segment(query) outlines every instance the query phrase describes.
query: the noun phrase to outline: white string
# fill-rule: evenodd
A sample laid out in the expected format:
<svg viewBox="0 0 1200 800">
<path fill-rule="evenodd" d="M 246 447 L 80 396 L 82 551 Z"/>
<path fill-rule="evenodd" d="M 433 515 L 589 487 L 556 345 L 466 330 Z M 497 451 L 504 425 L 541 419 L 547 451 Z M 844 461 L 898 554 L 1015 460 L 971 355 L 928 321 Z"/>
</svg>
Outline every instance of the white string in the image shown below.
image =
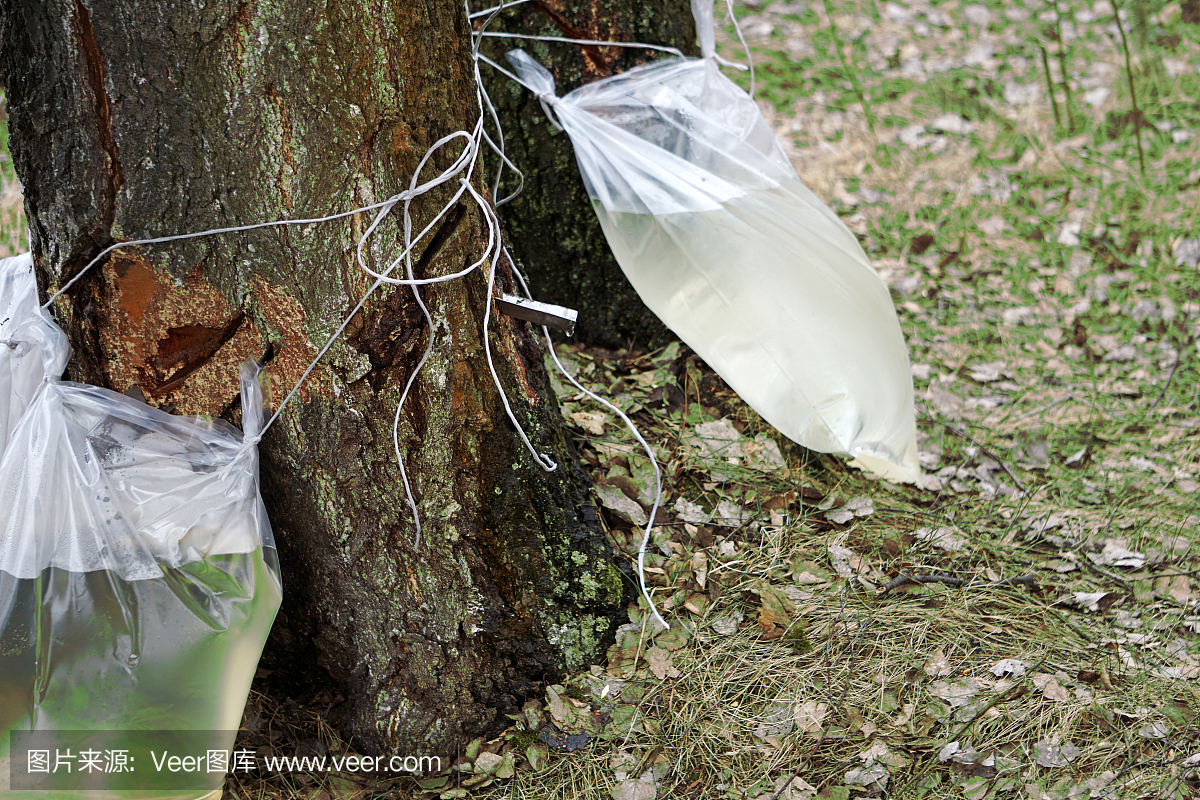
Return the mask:
<svg viewBox="0 0 1200 800">
<path fill-rule="evenodd" d="M 564 130 L 563 126 L 559 123 L 552 109 L 561 100 L 552 92 L 541 92 L 496 62 L 484 55 L 480 54 L 476 58 L 487 63 L 495 69 L 527 89 L 536 96 L 548 121 L 558 130 Z"/>
<path fill-rule="evenodd" d="M 484 338 L 485 352 L 489 368 L 494 380 L 499 386 L 499 378 L 494 365 L 490 344 L 490 338 L 487 333 L 493 305 L 493 290 L 497 265 L 503 251 L 501 246 L 497 246 L 490 266 L 487 300 L 485 308 L 484 328 L 485 334 Z M 522 440 L 541 466 L 548 472 L 556 470 L 558 465 L 545 454 L 538 454 L 522 428 L 517 422 L 506 395 L 501 391 L 500 397 L 507 414 L 514 424 Z M 472 194 L 481 200 L 473 188 L 468 187 Z M 493 217 L 492 221 L 498 226 L 498 218 Z M 494 211 L 489 212 L 494 215 Z"/>
<path fill-rule="evenodd" d="M 489 369 L 510 420 L 533 457 L 547 472 L 556 469 L 558 465 L 547 456 L 537 452 L 511 408 L 494 365 L 488 342 L 488 332 L 495 268 L 500 250 L 498 221 L 486 200 L 470 186 L 470 179 L 478 159 L 481 141 L 488 141 L 483 129 L 485 108 L 484 95 L 475 62 L 479 116 L 472 132 L 458 131 L 441 138 L 429 148 L 415 170 L 408 189 L 381 202 L 326 216 L 306 219 L 287 219 L 115 243 L 104 249 L 48 299 L 45 305 L 47 309 L 108 254 L 118 248 L 161 243 L 288 225 L 304 225 L 336 220 L 368 211 L 379 211 L 357 243 L 356 258 L 360 268 L 375 280 L 324 345 L 258 433 L 243 440 L 243 449 L 256 445 L 294 397 L 320 361 L 342 334 L 373 293 L 384 284 L 410 286 L 425 319 L 429 332 L 426 350 L 409 377 L 398 403 L 393 429 L 393 442 L 408 504 L 413 514 L 415 531 L 414 548 L 419 548 L 422 531 L 419 509 L 405 467 L 399 440 L 399 423 L 404 403 L 417 377 L 432 353 L 434 334 L 433 319 L 418 290 L 419 286 L 450 281 L 466 276 L 491 259 L 488 300 L 483 332 Z M 481 209 L 488 231 L 488 243 L 481 258 L 464 270 L 439 277 L 418 279 L 413 272 L 412 250 L 442 219 L 467 192 Z M 363 251 L 367 241 L 400 202 L 403 206 L 404 249 L 383 271 L 376 271 L 367 266 Z M 460 187 L 438 213 L 414 239 L 412 235 L 411 203 L 414 199 L 466 172 L 459 179 Z M 422 172 L 435 152 L 458 138 L 466 139 L 466 146 L 450 166 L 426 183 L 417 184 Z M 393 278 L 392 273 L 403 263 L 407 278 Z M 487 103 L 493 118 L 497 119 L 489 99 Z M 477 54 L 479 39 L 472 46 Z"/>
<path fill-rule="evenodd" d="M 468 19 L 473 19 L 491 14 L 493 17 L 501 11 L 529 2 L 529 0 L 512 0 L 512 2 L 503 2 L 499 5 L 487 9 L 472 13 L 468 13 Z"/>
<path fill-rule="evenodd" d="M 580 39 L 556 36 L 523 34 L 500 32 L 480 32 L 479 35 L 485 37 L 506 38 L 558 42 L 580 45 L 607 46 L 654 50 L 669 53 L 678 57 L 685 57 L 684 53 L 677 48 L 643 43 Z"/>
<path fill-rule="evenodd" d="M 748 66 L 739 66 L 725 61 L 717 56 L 717 62 L 726 64 L 729 66 L 736 66 L 736 68 L 749 70 L 750 86 L 748 94 L 753 99 L 755 92 L 755 78 L 754 63 L 751 51 L 748 44 L 745 39 L 735 13 L 733 0 L 726 0 L 729 17 L 733 24 L 738 38 L 741 43 L 746 54 L 747 62 Z"/>
<path fill-rule="evenodd" d="M 628 416 L 614 404 L 584 387 L 567 371 L 557 356 L 549 330 L 546 326 L 542 326 L 547 349 L 559 371 L 574 387 L 613 412 L 621 419 L 645 451 L 653 468 L 655 476 L 655 496 L 639 549 L 638 562 L 638 573 L 641 592 L 655 618 L 664 628 L 669 629 L 669 625 L 659 612 L 647 589 L 645 578 L 645 558 L 653 527 L 662 498 L 662 485 L 661 470 L 651 447 Z M 510 256 L 508 261 L 512 266 L 513 272 L 526 297 L 532 297 L 523 277 Z"/>
<path fill-rule="evenodd" d="M 386 201 L 323 217 L 297 220 L 279 220 L 233 227 L 219 228 L 184 234 L 118 242 L 104 249 L 62 287 L 49 298 L 42 308 L 47 311 L 55 300 L 67 291 L 107 254 L 119 248 L 149 244 L 155 244 L 222 234 L 241 232 L 266 227 L 290 225 L 302 225 L 325 222 L 384 207 L 395 202 L 399 195 Z"/>
</svg>

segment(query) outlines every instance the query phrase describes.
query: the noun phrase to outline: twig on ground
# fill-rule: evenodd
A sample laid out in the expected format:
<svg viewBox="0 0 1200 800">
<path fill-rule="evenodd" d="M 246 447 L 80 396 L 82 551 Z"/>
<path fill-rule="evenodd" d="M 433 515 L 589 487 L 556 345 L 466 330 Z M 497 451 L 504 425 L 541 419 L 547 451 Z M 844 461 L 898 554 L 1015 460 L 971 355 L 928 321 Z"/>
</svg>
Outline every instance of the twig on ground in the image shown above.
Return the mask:
<svg viewBox="0 0 1200 800">
<path fill-rule="evenodd" d="M 948 423 L 943 422 L 942 424 L 945 429 L 954 434 L 969 441 L 974 445 L 980 449 L 980 452 L 997 462 L 999 465 L 1013 481 L 1019 491 L 1026 492 L 1026 489 L 1019 479 L 1012 470 L 1003 460 L 987 447 L 973 437 Z"/>
<path fill-rule="evenodd" d="M 1121 38 L 1126 68 L 1127 80 L 1131 95 L 1131 101 L 1133 109 L 1133 119 L 1141 176 L 1146 177 L 1146 170 L 1141 135 L 1143 117 L 1138 104 L 1132 72 L 1131 60 L 1128 41 L 1124 29 L 1120 14 L 1120 9 L 1114 0 L 1113 5 L 1115 21 Z"/>
<path fill-rule="evenodd" d="M 1125 577 L 1106 570 L 1085 557 L 1081 559 L 1077 559 L 1077 561 L 1101 576 L 1119 584 L 1126 589 L 1128 585 Z"/>
<path fill-rule="evenodd" d="M 1058 103 L 1054 92 L 1047 54 L 1044 46 L 1039 42 L 1039 48 L 1044 69 L 1046 84 L 1048 92 L 1051 102 L 1056 126 L 1061 125 L 1061 120 Z"/>
<path fill-rule="evenodd" d="M 964 579 L 941 575 L 929 575 L 913 576 L 901 575 L 891 581 L 877 594 L 877 598 L 881 598 L 895 589 L 908 585 L 919 585 L 929 583 L 938 583 L 953 587 L 961 587 L 969 589 L 990 588 L 998 588 L 1006 586 L 1016 586 L 1020 585 L 1038 587 L 1035 576 L 1025 575 L 993 582 L 984 582 L 978 581 L 969 583 Z"/>
<path fill-rule="evenodd" d="M 1055 14 L 1055 29 L 1057 40 L 1057 55 L 1060 67 L 1064 97 L 1064 103 L 1066 112 L 1068 133 L 1074 133 L 1074 126 L 1071 95 L 1070 91 L 1065 52 L 1065 42 L 1062 34 L 1061 21 L 1061 14 L 1059 10 L 1057 0 L 1052 0 L 1052 4 Z"/>
</svg>

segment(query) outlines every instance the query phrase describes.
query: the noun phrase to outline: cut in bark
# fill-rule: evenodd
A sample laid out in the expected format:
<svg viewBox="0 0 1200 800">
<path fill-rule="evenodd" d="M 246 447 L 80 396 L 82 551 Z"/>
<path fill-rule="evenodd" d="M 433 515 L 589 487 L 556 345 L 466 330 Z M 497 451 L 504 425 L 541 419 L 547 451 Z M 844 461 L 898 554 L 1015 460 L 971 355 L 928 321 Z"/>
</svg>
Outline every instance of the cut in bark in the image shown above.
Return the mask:
<svg viewBox="0 0 1200 800">
<path fill-rule="evenodd" d="M 502 728 L 539 684 L 590 663 L 601 653 L 630 585 L 615 565 L 567 442 L 543 368 L 541 344 L 525 323 L 493 314 L 491 343 L 506 394 L 536 446 L 564 467 L 547 474 L 531 458 L 505 415 L 486 365 L 481 332 L 488 278 L 483 270 L 420 290 L 435 319 L 430 333 L 408 287 L 386 287 L 371 299 L 261 442 L 263 483 L 284 570 L 285 602 L 266 654 L 276 691 L 301 692 L 306 681 L 344 693 L 339 726 L 363 751 L 449 756 L 470 737 Z M 13 159 L 24 187 L 34 254 L 44 292 L 61 286 L 110 243 L 277 219 L 321 216 L 380 201 L 406 188 L 421 158 L 438 138 L 473 126 L 477 114 L 466 10 L 459 3 L 434 0 L 181 4 L 164 0 L 9 0 L 0 11 L 0 76 L 7 87 Z M 57 302 L 55 311 L 75 347 L 70 377 L 141 395 L 157 407 L 237 419 L 238 364 L 247 357 L 266 358 L 269 404 L 277 405 L 371 282 L 356 265 L 355 247 L 371 215 L 305 228 L 278 228 L 115 251 Z M 417 277 L 451 274 L 478 260 L 488 237 L 476 205 L 460 201 L 416 250 Z M 433 352 L 402 411 L 398 440 L 425 526 L 419 551 L 392 443 L 392 422 L 401 391 L 433 335 Z M 398 210 L 367 246 L 367 263 L 379 271 L 402 250 Z M 457 187 L 452 181 L 413 202 L 414 231 L 422 229 Z M 460 152 L 462 140 L 435 155 L 421 179 L 442 172 Z M 511 276 L 502 269 L 498 288 L 511 289 Z"/>
</svg>

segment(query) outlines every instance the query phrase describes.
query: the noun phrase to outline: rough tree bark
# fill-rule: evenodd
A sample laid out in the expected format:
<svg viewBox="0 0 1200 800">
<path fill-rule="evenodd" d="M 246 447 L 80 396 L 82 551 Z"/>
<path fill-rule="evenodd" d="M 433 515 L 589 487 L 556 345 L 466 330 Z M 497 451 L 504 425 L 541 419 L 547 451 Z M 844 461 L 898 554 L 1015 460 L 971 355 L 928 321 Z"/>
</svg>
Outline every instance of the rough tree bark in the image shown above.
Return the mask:
<svg viewBox="0 0 1200 800">
<path fill-rule="evenodd" d="M 641 301 L 611 254 L 584 188 L 568 137 L 549 126 L 535 97 L 503 75 L 489 69 L 483 73 L 484 82 L 505 126 L 507 154 L 524 172 L 524 192 L 499 210 L 512 237 L 511 247 L 537 299 L 573 307 L 581 312 L 575 335 L 581 340 L 613 349 L 663 344 L 676 338 Z M 698 56 L 689 0 L 534 0 L 498 15 L 490 29 L 509 33 L 556 36 L 601 41 L 632 41 L 673 47 Z M 646 49 L 592 46 L 498 38 L 486 44 L 484 51 L 503 65 L 503 53 L 518 46 L 525 49 L 555 74 L 558 95 L 666 54 Z M 516 189 L 519 181 L 511 173 L 501 186 L 501 198 Z"/>
<path fill-rule="evenodd" d="M 484 360 L 481 330 L 487 278 L 482 271 L 421 290 L 436 319 L 431 334 L 406 286 L 375 295 L 262 442 L 264 491 L 284 565 L 285 603 L 267 652 L 280 681 L 320 681 L 344 694 L 341 729 L 366 751 L 449 755 L 467 739 L 503 725 L 540 683 L 595 660 L 629 590 L 604 540 L 546 382 L 539 343 L 525 324 L 495 316 L 491 341 L 505 390 L 536 445 L 565 467 L 548 475 L 532 461 L 505 416 Z M 315 6 L 302 0 L 206 0 L 185 4 L 160 0 L 6 0 L 0 7 L 0 76 L 7 85 L 13 158 L 24 187 L 35 258 L 44 291 L 62 285 L 109 243 L 269 220 L 323 215 L 384 199 L 406 188 L 419 160 L 439 137 L 473 125 L 477 116 L 466 12 L 455 0 L 339 0 Z M 277 403 L 369 284 L 355 263 L 355 246 L 370 217 L 361 214 L 350 222 L 268 230 L 116 251 L 58 301 L 57 313 L 75 347 L 70 376 L 125 392 L 135 386 L 153 404 L 184 412 L 236 417 L 237 365 L 247 357 L 267 358 L 270 399 Z M 486 239 L 478 208 L 460 202 L 417 252 L 417 277 L 450 274 L 477 260 Z M 392 446 L 392 420 L 399 394 L 432 334 L 434 350 L 400 418 L 400 443 L 426 528 L 418 551 Z M 400 249 L 402 235 L 392 219 L 367 249 L 371 265 L 380 270 Z M 455 189 L 451 183 L 414 203 L 415 230 L 421 229 Z M 439 152 L 423 178 L 445 169 L 462 144 Z"/>
</svg>

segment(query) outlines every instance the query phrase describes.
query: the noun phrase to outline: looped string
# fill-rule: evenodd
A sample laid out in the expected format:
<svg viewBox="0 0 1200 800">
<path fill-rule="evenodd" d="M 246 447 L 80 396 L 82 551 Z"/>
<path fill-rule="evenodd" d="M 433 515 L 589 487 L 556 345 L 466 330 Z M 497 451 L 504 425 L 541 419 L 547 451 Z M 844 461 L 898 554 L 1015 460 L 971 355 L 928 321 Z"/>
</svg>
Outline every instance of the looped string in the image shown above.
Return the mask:
<svg viewBox="0 0 1200 800">
<path fill-rule="evenodd" d="M 304 219 L 286 219 L 114 243 L 102 250 L 50 297 L 42 307 L 46 310 L 110 253 L 120 248 L 155 244 L 283 226 L 297 226 L 328 222 L 374 211 L 374 218 L 356 244 L 357 265 L 375 280 L 329 338 L 266 423 L 255 434 L 244 436 L 239 455 L 256 447 L 316 367 L 372 295 L 384 284 L 409 286 L 424 317 L 428 332 L 426 350 L 410 375 L 398 402 L 393 428 L 393 443 L 415 529 L 414 550 L 420 547 L 422 528 L 420 512 L 405 467 L 399 429 L 403 406 L 418 375 L 432 354 L 437 327 L 418 287 L 458 279 L 489 263 L 488 290 L 483 323 L 484 346 L 488 367 L 509 420 L 540 467 L 551 472 L 559 467 L 548 455 L 537 451 L 515 414 L 501 384 L 492 356 L 489 333 L 497 266 L 504 249 L 500 241 L 499 221 L 493 206 L 470 183 L 484 142 L 500 157 L 493 195 L 498 194 L 500 171 L 506 166 L 521 173 L 503 153 L 504 136 L 494 107 L 484 91 L 478 63 L 483 61 L 524 85 L 520 79 L 478 52 L 487 23 L 502 9 L 527 1 L 516 0 L 470 17 L 492 14 L 472 39 L 479 117 L 472 131 L 461 130 L 441 138 L 430 147 L 412 175 L 409 188 L 381 202 L 368 204 L 345 212 Z M 412 253 L 415 246 L 468 194 L 481 210 L 488 232 L 488 242 L 480 259 L 457 273 L 419 280 L 414 273 Z M 547 329 L 543 328 L 552 357 L 566 378 L 579 389 L 611 409 L 623 419 L 650 457 L 656 476 L 655 501 L 639 552 L 639 572 L 642 593 L 659 624 L 669 627 L 655 607 L 646 587 L 644 568 L 645 556 L 661 495 L 661 473 L 651 448 L 623 411 L 576 383 L 558 360 Z M 401 208 L 405 248 L 382 271 L 368 267 L 364 252 L 367 241 L 397 206 Z M 457 178 L 458 188 L 442 209 L 414 238 L 411 205 L 414 199 Z M 431 180 L 419 184 L 420 176 L 435 152 L 460 138 L 465 140 L 463 150 L 452 164 Z M 552 124 L 562 129 L 552 111 L 560 100 L 551 92 L 541 92 L 537 97 Z M 681 56 L 678 50 L 640 43 L 582 42 L 664 50 Z M 496 125 L 498 142 L 493 140 L 484 129 L 485 112 Z M 514 263 L 513 272 L 527 296 L 529 290 Z M 402 263 L 405 278 L 392 277 Z M 516 193 L 499 201 L 498 205 L 511 199 Z"/>
<path fill-rule="evenodd" d="M 483 334 L 489 368 L 509 419 L 538 465 L 550 472 L 558 466 L 549 456 L 536 450 L 510 405 L 493 362 L 488 335 L 496 266 L 501 251 L 498 219 L 487 201 L 470 183 L 484 141 L 495 149 L 496 145 L 484 132 L 485 110 L 496 120 L 495 110 L 483 91 L 476 60 L 476 89 L 479 118 L 471 131 L 460 130 L 439 139 L 427 151 L 412 175 L 409 188 L 384 200 L 334 214 L 306 219 L 286 219 L 179 234 L 118 242 L 103 249 L 48 299 L 42 308 L 47 309 L 111 252 L 120 248 L 164 243 L 279 226 L 296 226 L 327 222 L 374 210 L 375 217 L 357 242 L 356 259 L 360 269 L 375 280 L 325 343 L 258 433 L 244 438 L 240 452 L 255 447 L 299 391 L 304 383 L 374 292 L 384 284 L 409 286 L 423 315 L 429 333 L 425 352 L 409 377 L 399 400 L 393 427 L 393 443 L 415 529 L 414 549 L 419 549 L 422 532 L 421 517 L 405 467 L 399 427 L 405 400 L 433 350 L 436 330 L 432 316 L 419 291 L 419 287 L 459 279 L 490 262 L 487 305 Z M 463 270 L 443 276 L 416 279 L 412 254 L 417 243 L 433 230 L 455 205 L 468 193 L 481 210 L 488 230 L 488 241 L 481 258 Z M 382 271 L 369 267 L 364 252 L 367 242 L 396 207 L 401 208 L 404 248 Z M 411 204 L 416 198 L 457 178 L 459 186 L 449 200 L 420 232 L 414 236 Z M 459 139 L 465 140 L 463 150 L 449 167 L 425 183 L 419 183 L 421 175 L 436 151 Z M 402 263 L 405 268 L 405 278 L 392 277 Z M 478 55 L 478 38 L 473 43 L 473 54 Z M 502 158 L 503 162 L 516 169 L 512 162 Z"/>
</svg>

